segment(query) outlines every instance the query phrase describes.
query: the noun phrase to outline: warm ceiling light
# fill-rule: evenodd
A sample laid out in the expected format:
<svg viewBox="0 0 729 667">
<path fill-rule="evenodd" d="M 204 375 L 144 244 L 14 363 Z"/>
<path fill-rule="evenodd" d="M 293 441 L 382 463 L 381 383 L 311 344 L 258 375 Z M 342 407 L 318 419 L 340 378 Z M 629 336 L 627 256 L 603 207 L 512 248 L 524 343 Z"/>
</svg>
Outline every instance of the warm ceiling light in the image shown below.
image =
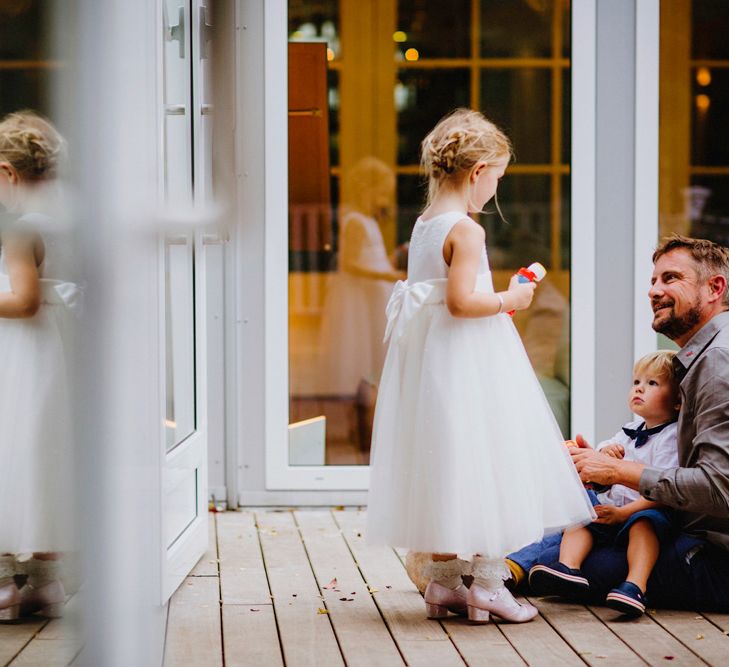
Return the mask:
<svg viewBox="0 0 729 667">
<path fill-rule="evenodd" d="M 405 55 L 405 59 L 408 61 L 415 61 L 419 60 L 419 53 L 417 49 L 413 48 L 410 48 L 406 50 Z"/>
<path fill-rule="evenodd" d="M 706 67 L 699 67 L 696 73 L 696 80 L 699 85 L 704 87 L 709 85 L 712 79 L 710 70 Z"/>
<path fill-rule="evenodd" d="M 334 60 L 335 56 L 334 52 L 331 48 L 327 48 L 327 60 L 330 61 Z"/>
<path fill-rule="evenodd" d="M 711 101 L 709 95 L 701 94 L 696 96 L 695 100 L 696 106 L 699 111 L 706 111 L 710 107 Z"/>
<path fill-rule="evenodd" d="M 407 39 L 407 34 L 403 31 L 399 30 L 393 33 L 393 40 L 396 42 L 401 43 L 406 41 Z"/>
</svg>

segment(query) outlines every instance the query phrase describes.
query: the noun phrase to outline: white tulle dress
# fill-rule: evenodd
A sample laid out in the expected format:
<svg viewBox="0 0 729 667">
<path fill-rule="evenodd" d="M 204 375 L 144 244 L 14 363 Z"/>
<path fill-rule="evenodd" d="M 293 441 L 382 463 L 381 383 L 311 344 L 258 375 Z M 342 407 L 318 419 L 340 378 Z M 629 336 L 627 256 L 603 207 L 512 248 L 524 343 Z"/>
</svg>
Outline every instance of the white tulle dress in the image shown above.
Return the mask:
<svg viewBox="0 0 729 667">
<path fill-rule="evenodd" d="M 382 341 L 386 324 L 385 309 L 394 283 L 351 273 L 341 268 L 331 278 L 323 312 L 320 341 L 321 355 L 318 367 L 318 393 L 325 395 L 350 396 L 356 394 L 359 383 L 363 379 L 375 384 L 379 381 L 384 361 L 386 349 Z M 351 210 L 343 218 L 340 230 L 340 258 L 347 254 L 359 265 L 373 271 L 384 273 L 393 271 L 377 220 Z M 363 233 L 359 247 L 345 247 L 347 240 L 347 225 L 359 224 Z"/>
<path fill-rule="evenodd" d="M 28 215 L 15 224 L 41 231 L 45 247 L 45 258 L 39 269 L 41 276 L 41 305 L 34 317 L 15 319 L 0 318 L 0 502 L 0 553 L 68 551 L 78 548 L 73 531 L 73 482 L 74 450 L 72 437 L 70 348 L 80 301 L 80 291 L 76 284 L 68 280 L 70 260 L 66 238 L 54 238 L 52 221 L 44 216 Z M 11 290 L 4 255 L 0 247 L 0 291 Z"/>
<path fill-rule="evenodd" d="M 566 526 L 586 523 L 594 519 L 594 512 L 563 443 L 563 439 L 508 313 L 476 319 L 454 318 L 444 304 L 448 269 L 441 252 L 449 231 L 465 215 L 454 212 L 415 222 L 409 250 L 408 281 L 396 284 L 387 307 L 389 347 L 383 371 L 375 414 L 367 527 L 368 541 L 425 552 L 477 553 L 489 559 L 501 557 Z M 494 292 L 485 247 L 475 289 L 485 292 Z"/>
</svg>

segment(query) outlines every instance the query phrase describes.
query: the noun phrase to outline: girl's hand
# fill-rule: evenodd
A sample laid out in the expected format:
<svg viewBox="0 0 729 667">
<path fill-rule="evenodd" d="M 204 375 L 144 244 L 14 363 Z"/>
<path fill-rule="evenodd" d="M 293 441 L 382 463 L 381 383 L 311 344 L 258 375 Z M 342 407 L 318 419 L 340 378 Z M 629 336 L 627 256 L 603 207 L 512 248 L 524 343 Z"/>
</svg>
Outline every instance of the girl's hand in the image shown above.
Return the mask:
<svg viewBox="0 0 729 667">
<path fill-rule="evenodd" d="M 623 508 L 607 505 L 596 505 L 594 509 L 598 517 L 595 521 L 595 523 L 608 524 L 615 524 L 622 523 L 628 518 L 624 515 Z"/>
<path fill-rule="evenodd" d="M 616 443 L 612 443 L 600 449 L 600 452 L 609 456 L 620 459 L 624 458 L 625 450 L 623 446 Z"/>
<path fill-rule="evenodd" d="M 537 284 L 533 282 L 525 283 L 520 283 L 517 276 L 513 276 L 510 282 L 508 291 L 510 307 L 509 310 L 526 310 L 531 304 Z"/>
</svg>

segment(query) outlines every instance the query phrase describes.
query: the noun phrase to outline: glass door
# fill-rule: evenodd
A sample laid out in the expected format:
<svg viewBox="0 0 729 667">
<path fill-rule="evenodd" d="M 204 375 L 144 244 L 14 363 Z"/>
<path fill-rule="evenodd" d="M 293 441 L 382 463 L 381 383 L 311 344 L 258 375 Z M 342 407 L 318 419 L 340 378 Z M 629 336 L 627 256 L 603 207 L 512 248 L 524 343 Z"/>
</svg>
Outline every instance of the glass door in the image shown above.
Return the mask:
<svg viewBox="0 0 729 667">
<path fill-rule="evenodd" d="M 163 51 L 164 73 L 163 100 L 163 174 L 167 227 L 160 242 L 163 277 L 161 290 L 164 315 L 164 443 L 162 454 L 162 492 L 163 600 L 170 596 L 205 550 L 207 542 L 207 418 L 205 287 L 206 256 L 193 210 L 210 189 L 197 186 L 197 180 L 207 184 L 206 171 L 210 170 L 210 134 L 200 130 L 206 101 L 204 85 L 194 85 L 194 81 L 205 76 L 205 69 L 199 62 L 207 57 L 205 40 L 199 28 L 208 15 L 203 0 L 163 0 Z"/>
<path fill-rule="evenodd" d="M 395 281 L 407 276 L 407 244 L 413 224 L 424 203 L 425 186 L 417 167 L 419 142 L 440 117 L 459 105 L 479 109 L 507 131 L 515 144 L 516 158 L 500 188 L 499 201 L 507 223 L 492 212 L 478 217 L 485 230 L 497 289 L 504 289 L 510 276 L 519 268 L 537 260 L 546 266 L 549 277 L 541 284 L 532 308 L 514 319 L 561 429 L 566 435 L 570 429 L 571 101 L 571 6 L 568 0 L 533 3 L 520 0 L 462 0 L 446 5 L 438 1 L 378 0 L 368 3 L 287 1 L 288 175 L 288 430 L 285 456 L 269 456 L 269 488 L 366 488 L 373 414 L 384 357 L 385 306 Z"/>
</svg>

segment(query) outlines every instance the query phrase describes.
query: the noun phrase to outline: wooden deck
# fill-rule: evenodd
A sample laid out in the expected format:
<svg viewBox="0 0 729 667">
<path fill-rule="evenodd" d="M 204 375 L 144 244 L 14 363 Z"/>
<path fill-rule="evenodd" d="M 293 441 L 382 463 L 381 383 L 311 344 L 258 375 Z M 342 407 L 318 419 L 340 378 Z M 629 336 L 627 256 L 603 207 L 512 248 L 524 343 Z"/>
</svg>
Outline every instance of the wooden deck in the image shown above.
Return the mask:
<svg viewBox="0 0 729 667">
<path fill-rule="evenodd" d="M 363 538 L 364 512 L 316 510 L 286 511 L 254 510 L 211 515 L 211 548 L 170 601 L 165 649 L 165 666 L 234 666 L 427 665 L 446 667 L 452 665 L 620 665 L 726 665 L 729 661 L 729 615 L 656 610 L 638 620 L 626 621 L 608 609 L 556 602 L 542 598 L 531 599 L 541 612 L 533 622 L 524 625 L 502 623 L 474 626 L 455 616 L 442 622 L 425 620 L 422 598 L 408 578 L 399 555 L 391 549 L 370 547 Z"/>
</svg>

